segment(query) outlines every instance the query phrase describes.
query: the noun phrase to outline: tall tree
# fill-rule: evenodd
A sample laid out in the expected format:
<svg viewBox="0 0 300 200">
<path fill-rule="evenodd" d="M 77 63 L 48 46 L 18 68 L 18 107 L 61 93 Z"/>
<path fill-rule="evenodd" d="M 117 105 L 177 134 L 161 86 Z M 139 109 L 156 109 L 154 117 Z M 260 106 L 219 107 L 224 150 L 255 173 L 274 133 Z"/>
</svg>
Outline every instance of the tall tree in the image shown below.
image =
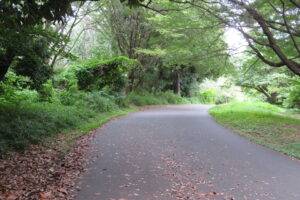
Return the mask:
<svg viewBox="0 0 300 200">
<path fill-rule="evenodd" d="M 202 15 L 200 10 L 196 8 L 182 7 L 178 5 L 170 3 L 169 1 L 161 1 L 160 4 L 167 12 L 160 13 L 149 19 L 149 20 L 152 25 L 154 30 L 160 34 L 154 39 L 158 42 L 146 49 L 139 49 L 139 51 L 148 54 L 155 55 L 161 57 L 163 64 L 166 68 L 165 70 L 170 70 L 174 72 L 174 91 L 179 94 L 182 87 L 181 83 L 185 77 L 184 74 L 190 76 L 192 75 L 186 72 L 190 72 L 197 75 L 196 79 L 200 80 L 204 77 L 210 77 L 217 76 L 225 72 L 230 65 L 227 61 L 228 55 L 227 45 L 224 41 L 224 25 L 217 20 L 207 15 Z"/>
<path fill-rule="evenodd" d="M 2 80 L 16 57 L 21 56 L 22 52 L 27 52 L 28 48 L 27 44 L 32 38 L 41 37 L 46 37 L 49 41 L 49 48 L 56 47 L 60 42 L 53 38 L 53 32 L 49 35 L 49 24 L 57 22 L 64 24 L 66 21 L 67 17 L 73 15 L 73 9 L 72 4 L 76 0 L 32 0 L 28 1 L 20 0 L 1 0 L 0 3 L 0 80 Z M 132 6 L 136 5 L 140 2 L 137 0 L 123 0 L 127 5 Z M 62 43 L 62 47 L 56 48 L 58 52 L 54 56 L 54 61 L 56 60 L 57 54 L 60 54 L 65 47 L 65 43 Z"/>
<path fill-rule="evenodd" d="M 225 1 L 221 0 L 214 1 L 198 0 L 172 0 L 170 1 L 182 5 L 197 8 L 214 17 L 228 27 L 234 28 L 242 33 L 253 53 L 261 59 L 265 63 L 273 67 L 280 67 L 285 66 L 296 74 L 300 75 L 300 48 L 299 46 L 300 38 L 299 20 L 300 2 L 296 0 L 256 0 L 252 1 L 236 0 L 229 0 Z M 151 7 L 150 0 L 148 4 L 143 4 L 144 7 Z M 160 11 L 165 9 L 158 9 L 152 8 L 150 9 Z"/>
<path fill-rule="evenodd" d="M 18 56 L 22 56 L 22 52 L 27 52 L 29 41 L 34 40 L 39 37 L 45 37 L 49 39 L 53 39 L 54 33 L 49 31 L 48 23 L 51 22 L 59 21 L 63 22 L 66 16 L 72 14 L 72 11 L 70 3 L 72 1 L 66 0 L 31 1 L 15 0 L 2 0 L 0 3 L 0 80 L 2 80 L 14 60 Z"/>
</svg>

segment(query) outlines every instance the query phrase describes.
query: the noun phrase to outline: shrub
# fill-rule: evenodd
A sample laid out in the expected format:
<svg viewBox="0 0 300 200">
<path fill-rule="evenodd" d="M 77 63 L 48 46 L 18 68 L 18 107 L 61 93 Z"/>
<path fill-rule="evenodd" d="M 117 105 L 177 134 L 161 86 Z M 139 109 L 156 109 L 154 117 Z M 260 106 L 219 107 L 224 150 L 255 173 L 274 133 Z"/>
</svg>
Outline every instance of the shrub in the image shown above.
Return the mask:
<svg viewBox="0 0 300 200">
<path fill-rule="evenodd" d="M 56 101 L 63 105 L 68 106 L 74 106 L 78 104 L 78 101 L 82 101 L 82 99 L 84 99 L 87 94 L 83 92 L 79 91 L 75 89 L 73 90 L 65 90 L 57 89 L 55 93 L 55 97 Z"/>
<path fill-rule="evenodd" d="M 201 102 L 205 104 L 211 104 L 215 103 L 215 101 L 217 97 L 217 93 L 212 89 L 206 89 L 202 91 L 203 92 L 198 93 L 198 96 Z"/>
<path fill-rule="evenodd" d="M 53 85 L 49 83 L 45 83 L 40 86 L 38 90 L 39 94 L 39 101 L 46 102 L 52 102 L 53 98 Z"/>
<path fill-rule="evenodd" d="M 223 92 L 219 94 L 218 94 L 215 100 L 215 104 L 222 104 L 231 102 L 235 100 L 234 96 L 229 93 L 225 93 Z"/>
<path fill-rule="evenodd" d="M 175 94 L 171 91 L 165 91 L 167 92 L 162 92 L 157 94 L 156 96 L 162 98 L 163 101 L 164 99 L 166 103 L 164 104 L 182 104 L 186 103 L 186 104 L 190 103 L 187 99 L 183 98 L 176 94 Z"/>
<path fill-rule="evenodd" d="M 286 107 L 291 108 L 300 108 L 300 81 L 295 82 L 295 86 L 290 89 L 287 97 L 284 101 L 283 105 Z"/>
<path fill-rule="evenodd" d="M 186 99 L 181 97 L 175 94 L 171 91 L 164 92 L 160 92 L 155 94 L 150 93 L 145 90 L 137 90 L 139 91 L 134 91 L 129 94 L 127 98 L 128 98 L 129 103 L 132 104 L 139 106 L 154 105 L 176 104 L 181 104 L 185 103 L 186 104 L 191 103 Z"/>
<path fill-rule="evenodd" d="M 117 57 L 110 60 L 103 61 L 99 60 L 89 60 L 84 62 L 79 65 L 75 73 L 78 81 L 78 88 L 81 90 L 91 91 L 94 90 L 101 90 L 106 86 L 110 86 L 113 91 L 118 92 L 122 91 L 125 88 L 127 80 L 127 74 L 131 68 L 136 65 L 140 65 L 138 61 L 120 56 L 122 57 Z"/>
<path fill-rule="evenodd" d="M 219 104 L 228 103 L 234 101 L 244 101 L 249 96 L 245 96 L 243 92 L 242 94 L 241 87 L 234 85 L 234 84 L 231 79 L 223 77 L 221 77 L 215 80 L 206 79 L 199 85 L 200 91 L 202 91 L 199 95 L 198 93 L 199 100 L 203 103 L 212 103 Z"/>
<path fill-rule="evenodd" d="M 159 105 L 166 104 L 163 100 L 156 97 L 152 94 L 149 94 L 151 93 L 145 91 L 141 91 L 137 92 L 138 91 L 133 91 L 127 97 L 130 103 L 135 105 L 138 106 L 155 105 Z"/>
<path fill-rule="evenodd" d="M 77 127 L 84 122 L 94 117 L 94 113 L 89 111 L 72 107 L 68 107 L 57 104 L 43 103 L 22 102 L 17 105 L 12 103 L 0 104 L 0 138 L 1 144 L 0 151 L 0 155 L 7 151 L 16 150 L 22 150 L 32 143 L 37 144 L 41 142 L 45 138 L 57 134 L 62 131 L 71 128 Z"/>
<path fill-rule="evenodd" d="M 27 87 L 30 82 L 29 78 L 23 76 L 17 75 L 13 72 L 9 71 L 6 75 L 4 81 L 0 81 L 0 102 L 15 102 L 17 103 L 21 101 L 26 100 L 37 101 L 38 97 L 38 93 L 34 90 L 29 90 Z"/>
<path fill-rule="evenodd" d="M 88 108 L 88 109 L 100 112 L 108 112 L 112 111 L 117 110 L 119 109 L 118 105 L 115 102 L 114 97 L 104 94 L 106 93 L 98 92 L 91 92 L 86 95 L 82 101 L 82 102 L 84 105 L 84 107 Z"/>
</svg>

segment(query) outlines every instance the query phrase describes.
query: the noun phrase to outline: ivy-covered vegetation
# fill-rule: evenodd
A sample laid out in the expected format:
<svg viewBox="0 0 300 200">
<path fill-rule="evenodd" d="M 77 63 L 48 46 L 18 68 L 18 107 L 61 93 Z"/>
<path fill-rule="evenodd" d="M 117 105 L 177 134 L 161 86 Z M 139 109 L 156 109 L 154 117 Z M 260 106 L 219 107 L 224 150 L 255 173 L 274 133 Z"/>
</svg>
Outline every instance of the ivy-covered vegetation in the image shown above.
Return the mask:
<svg viewBox="0 0 300 200">
<path fill-rule="evenodd" d="M 276 2 L 256 0 L 246 4 L 241 1 L 217 1 L 213 3 L 209 1 L 149 1 L 149 3 L 134 0 L 122 1 L 117 0 L 107 1 L 80 1 L 76 2 L 52 0 L 38 1 L 5 0 L 0 2 L 0 154 L 16 150 L 23 150 L 31 144 L 41 143 L 43 139 L 97 121 L 104 116 L 113 116 L 132 106 L 200 103 L 205 104 L 225 104 L 234 101 L 246 101 L 265 102 L 290 109 L 297 113 L 300 108 L 299 53 L 299 28 L 297 24 L 299 16 L 294 11 L 299 8 L 299 4 L 291 2 L 280 4 Z M 236 55 L 236 48 L 230 45 L 234 37 L 225 39 L 229 28 L 237 30 L 248 46 L 244 48 L 244 52 Z"/>
</svg>

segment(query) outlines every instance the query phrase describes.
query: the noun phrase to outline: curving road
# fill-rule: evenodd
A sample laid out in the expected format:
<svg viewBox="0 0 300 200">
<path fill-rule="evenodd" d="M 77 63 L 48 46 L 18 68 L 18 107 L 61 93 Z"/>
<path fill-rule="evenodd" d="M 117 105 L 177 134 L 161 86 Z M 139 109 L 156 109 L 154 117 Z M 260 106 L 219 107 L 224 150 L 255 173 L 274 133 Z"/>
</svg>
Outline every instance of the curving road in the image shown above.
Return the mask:
<svg viewBox="0 0 300 200">
<path fill-rule="evenodd" d="M 173 200 L 182 199 L 189 200 L 204 199 L 223 200 L 300 200 L 300 162 L 274 151 L 248 141 L 217 124 L 208 113 L 209 106 L 168 106 L 131 114 L 110 122 L 98 131 L 92 145 L 94 149 L 92 156 L 94 161 L 90 165 L 90 169 L 81 179 L 79 185 L 81 189 L 77 195 L 76 200 Z"/>
</svg>

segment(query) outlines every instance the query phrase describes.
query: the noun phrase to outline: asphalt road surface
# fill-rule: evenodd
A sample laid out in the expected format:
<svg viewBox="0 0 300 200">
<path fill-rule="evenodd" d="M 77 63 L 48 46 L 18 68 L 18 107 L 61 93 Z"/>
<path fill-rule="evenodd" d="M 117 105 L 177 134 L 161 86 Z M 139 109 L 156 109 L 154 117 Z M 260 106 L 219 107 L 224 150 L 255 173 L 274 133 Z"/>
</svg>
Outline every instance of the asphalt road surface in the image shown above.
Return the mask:
<svg viewBox="0 0 300 200">
<path fill-rule="evenodd" d="M 175 200 L 179 199 L 192 200 L 200 199 L 225 200 L 300 200 L 300 162 L 282 154 L 253 143 L 247 140 L 216 123 L 208 113 L 209 106 L 201 106 L 190 105 L 186 106 L 168 106 L 130 114 L 108 123 L 98 131 L 92 145 L 94 149 L 92 156 L 93 161 L 88 171 L 79 181 L 80 190 L 75 199 L 79 200 Z"/>
</svg>

